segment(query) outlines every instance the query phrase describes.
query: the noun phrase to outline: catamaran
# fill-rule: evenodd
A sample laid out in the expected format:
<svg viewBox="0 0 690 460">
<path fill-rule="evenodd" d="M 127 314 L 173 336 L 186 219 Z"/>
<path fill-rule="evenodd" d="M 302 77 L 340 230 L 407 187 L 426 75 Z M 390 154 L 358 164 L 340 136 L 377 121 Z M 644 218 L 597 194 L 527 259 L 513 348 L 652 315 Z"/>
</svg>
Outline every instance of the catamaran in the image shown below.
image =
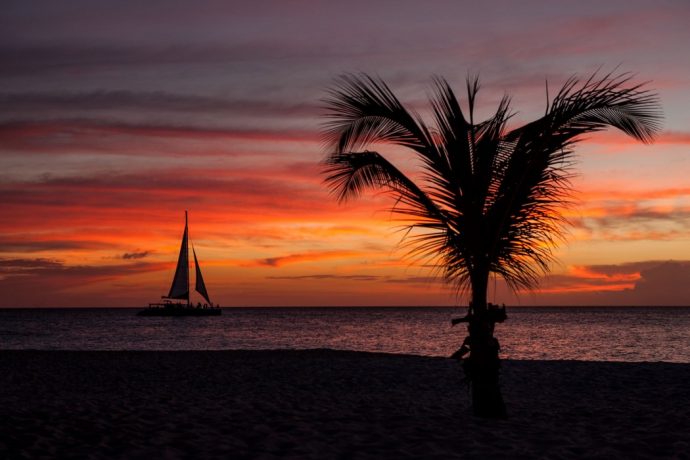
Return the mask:
<svg viewBox="0 0 690 460">
<path fill-rule="evenodd" d="M 195 290 L 207 301 L 202 305 L 200 301 L 195 307 L 190 301 L 189 250 L 188 216 L 185 210 L 185 226 L 181 245 L 176 269 L 171 287 L 167 296 L 162 296 L 162 302 L 152 303 L 145 309 L 138 312 L 138 316 L 214 316 L 221 315 L 222 310 L 217 306 L 213 306 L 204 282 L 199 263 L 193 245 L 192 246 L 196 278 L 195 283 Z"/>
</svg>

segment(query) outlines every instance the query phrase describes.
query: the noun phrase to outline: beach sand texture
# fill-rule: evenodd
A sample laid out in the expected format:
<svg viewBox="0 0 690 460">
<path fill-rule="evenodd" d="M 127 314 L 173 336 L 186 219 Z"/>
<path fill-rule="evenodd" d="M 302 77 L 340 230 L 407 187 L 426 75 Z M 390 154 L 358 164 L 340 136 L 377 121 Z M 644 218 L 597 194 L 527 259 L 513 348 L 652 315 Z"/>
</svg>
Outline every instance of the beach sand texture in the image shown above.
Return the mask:
<svg viewBox="0 0 690 460">
<path fill-rule="evenodd" d="M 299 351 L 118 352 L 0 351 L 0 458 L 237 458 L 390 459 L 501 458 L 690 458 L 690 364 L 553 361 L 505 361 L 503 369 L 504 394 L 510 413 L 508 420 L 480 420 L 470 416 L 469 397 L 460 382 L 460 366 L 451 359 L 327 350 Z"/>
</svg>

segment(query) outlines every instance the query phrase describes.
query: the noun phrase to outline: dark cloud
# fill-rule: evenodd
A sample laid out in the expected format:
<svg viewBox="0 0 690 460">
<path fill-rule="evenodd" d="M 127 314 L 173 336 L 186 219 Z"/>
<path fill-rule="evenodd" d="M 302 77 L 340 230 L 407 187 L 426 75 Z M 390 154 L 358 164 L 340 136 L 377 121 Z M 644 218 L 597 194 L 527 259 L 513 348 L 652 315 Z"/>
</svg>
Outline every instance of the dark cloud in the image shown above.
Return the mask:
<svg viewBox="0 0 690 460">
<path fill-rule="evenodd" d="M 74 295 L 73 289 L 93 283 L 118 279 L 137 274 L 170 269 L 169 264 L 139 262 L 123 264 L 98 266 L 82 265 L 67 265 L 63 261 L 43 258 L 18 258 L 14 259 L 0 259 L 0 291 L 3 295 L 0 299 L 0 307 L 11 307 L 32 305 L 53 306 L 57 304 L 64 305 L 64 300 Z"/>
<path fill-rule="evenodd" d="M 635 283 L 635 287 L 632 294 L 637 300 L 649 305 L 681 305 L 690 306 L 690 261 L 668 261 L 657 265 L 653 265 L 642 268 L 640 272 L 641 277 L 639 281 Z"/>
<path fill-rule="evenodd" d="M 13 252 L 21 252 L 28 253 L 49 251 L 70 250 L 87 250 L 102 249 L 112 247 L 112 244 L 98 241 L 78 240 L 46 240 L 34 241 L 26 239 L 20 240 L 14 238 L 10 239 L 4 239 L 0 238 L 0 252 L 10 253 Z"/>
<path fill-rule="evenodd" d="M 648 198 L 643 195 L 630 199 L 611 200 L 600 205 L 602 216 L 590 216 L 582 218 L 574 218 L 570 220 L 574 227 L 587 231 L 591 239 L 597 239 L 609 241 L 660 240 L 687 238 L 690 234 L 690 209 L 686 205 L 680 204 L 668 209 L 655 209 L 653 205 L 644 205 L 638 202 L 643 201 L 652 201 L 656 199 L 654 190 L 648 192 Z M 682 203 L 688 195 L 686 190 L 679 190 L 676 195 L 665 197 Z"/>
<path fill-rule="evenodd" d="M 217 46 L 212 45 L 198 46 L 183 45 L 153 46 L 106 45 L 86 47 L 66 44 L 62 45 L 0 47 L 0 59 L 4 64 L 0 76 L 11 76 L 32 75 L 36 73 L 48 73 L 57 74 L 78 71 L 105 71 L 113 69 L 139 68 L 144 67 L 155 68 L 161 65 L 207 63 L 235 62 L 256 57 L 255 53 L 264 54 L 279 53 L 280 47 L 255 45 Z"/>
<path fill-rule="evenodd" d="M 23 274 L 32 273 L 37 273 L 43 270 L 59 270 L 64 268 L 64 264 L 60 261 L 52 259 L 42 258 L 36 258 L 32 259 L 24 258 L 16 258 L 12 259 L 4 258 L 0 260 L 0 273 L 9 274 L 20 272 Z"/>
<path fill-rule="evenodd" d="M 328 259 L 344 257 L 361 256 L 363 253 L 347 250 L 329 250 L 325 251 L 316 251 L 305 253 L 298 253 L 275 257 L 265 258 L 256 260 L 252 263 L 259 266 L 278 267 L 288 264 L 308 262 L 313 262 Z"/>
<path fill-rule="evenodd" d="M 282 258 L 281 258 L 275 257 L 277 258 L 267 258 L 258 260 L 255 262 L 259 265 L 262 265 L 274 267 L 278 266 Z"/>
<path fill-rule="evenodd" d="M 313 274 L 311 275 L 281 276 L 268 276 L 267 279 L 282 280 L 328 280 L 332 279 L 337 280 L 368 281 L 383 281 L 387 283 L 400 284 L 422 284 L 437 283 L 443 281 L 439 278 L 431 277 L 414 277 L 394 278 L 389 276 L 369 275 L 348 275 L 326 274 Z"/>
<path fill-rule="evenodd" d="M 46 120 L 40 121 L 12 120 L 0 123 L 0 145 L 15 146 L 19 144 L 17 139 L 25 138 L 32 139 L 41 138 L 45 141 L 51 140 L 49 136 L 56 136 L 55 141 L 72 143 L 73 139 L 66 138 L 67 136 L 106 135 L 119 135 L 149 137 L 202 139 L 208 140 L 216 138 L 259 140 L 270 141 L 319 141 L 319 136 L 316 130 L 271 130 L 236 128 L 213 128 L 189 125 L 151 124 L 139 124 L 122 122 L 111 120 L 71 119 L 54 121 Z"/>
<path fill-rule="evenodd" d="M 31 275 L 47 277 L 72 278 L 86 282 L 100 278 L 117 277 L 129 274 L 152 271 L 168 268 L 168 264 L 152 263 L 146 263 L 142 262 L 125 264 L 97 266 L 81 265 L 67 265 L 61 260 L 42 258 L 2 258 L 0 262 L 0 273 L 6 276 L 5 280 L 11 279 L 13 275 L 20 275 L 24 277 Z"/>
<path fill-rule="evenodd" d="M 128 45 L 124 44 L 103 44 L 88 46 L 70 43 L 51 45 L 28 45 L 0 46 L 0 61 L 5 64 L 0 71 L 0 77 L 34 76 L 39 73 L 45 75 L 70 75 L 76 73 L 83 75 L 105 74 L 112 71 L 127 72 L 138 72 L 148 69 L 158 70 L 163 67 L 194 68 L 202 65 L 212 72 L 235 70 L 238 75 L 257 64 L 274 69 L 285 69 L 284 62 L 288 60 L 299 60 L 310 68 L 324 61 L 334 62 L 346 58 L 371 58 L 377 55 L 371 45 L 358 49 L 339 46 L 329 40 L 318 43 L 299 38 L 303 34 L 295 34 L 291 37 L 276 37 L 272 40 L 260 37 L 250 42 L 218 45 L 214 43 L 192 44 L 181 44 L 175 38 L 165 45 L 149 44 Z"/>
<path fill-rule="evenodd" d="M 400 284 L 421 284 L 438 283 L 444 281 L 438 277 L 410 276 L 412 277 L 398 278 L 391 278 L 385 281 L 389 283 Z"/>
<path fill-rule="evenodd" d="M 549 276 L 544 284 L 548 290 L 539 294 L 539 303 L 546 304 L 595 305 L 620 305 L 675 306 L 679 305 L 690 306 L 690 261 L 668 260 L 670 261 L 642 261 L 618 264 L 583 266 L 573 274 Z"/>
<path fill-rule="evenodd" d="M 117 209 L 124 213 L 157 212 L 162 208 L 201 207 L 227 213 L 231 202 L 233 212 L 245 219 L 263 219 L 267 213 L 273 216 L 303 214 L 315 214 L 332 212 L 333 206 L 326 196 L 326 191 L 319 188 L 318 175 L 314 174 L 308 178 L 313 185 L 299 177 L 291 177 L 267 170 L 268 176 L 273 172 L 273 177 L 245 177 L 239 172 L 236 177 L 212 178 L 212 172 L 196 171 L 190 168 L 184 174 L 174 171 L 119 176 L 115 175 L 78 178 L 47 179 L 43 182 L 0 185 L 0 202 L 8 203 L 4 211 L 15 212 L 20 216 L 12 222 L 14 226 L 29 225 L 35 221 L 30 215 L 39 215 L 44 225 L 62 226 L 77 219 L 85 225 L 93 226 L 100 219 L 113 220 L 112 209 Z M 263 261 L 268 265 L 280 263 L 283 259 Z M 276 197 L 288 197 L 290 200 L 277 200 Z M 314 200 L 320 195 L 324 196 L 322 200 Z"/>
<path fill-rule="evenodd" d="M 150 251 L 142 251 L 140 252 L 124 253 L 121 257 L 121 258 L 126 260 L 141 259 L 146 257 L 152 252 Z"/>
<path fill-rule="evenodd" d="M 263 100 L 258 97 L 251 99 L 231 99 L 198 95 L 180 94 L 159 91 L 149 92 L 139 92 L 120 90 L 105 91 L 105 90 L 80 93 L 61 92 L 49 93 L 36 92 L 24 93 L 0 94 L 0 104 L 3 108 L 3 116 L 23 114 L 35 114 L 35 118 L 45 117 L 46 111 L 60 114 L 63 119 L 71 113 L 82 113 L 86 111 L 115 111 L 142 110 L 166 112 L 203 113 L 234 115 L 280 116 L 317 115 L 319 110 L 315 103 L 297 102 L 283 102 L 276 100 Z"/>
<path fill-rule="evenodd" d="M 590 265 L 585 268 L 594 273 L 598 273 L 610 276 L 620 274 L 627 274 L 640 272 L 648 269 L 657 267 L 664 264 L 671 263 L 676 263 L 682 265 L 687 262 L 657 261 L 639 261 L 633 262 L 619 264 L 597 265 Z"/>
<path fill-rule="evenodd" d="M 638 225 L 646 222 L 664 220 L 668 220 L 680 223 L 690 220 L 690 209 L 678 209 L 665 211 L 661 211 L 640 206 L 636 209 L 623 212 L 617 212 L 616 206 L 612 206 L 606 210 L 611 214 L 598 218 L 587 218 L 591 227 L 597 227 L 601 229 L 617 228 L 623 225 L 626 226 L 633 222 Z"/>
<path fill-rule="evenodd" d="M 449 1 L 435 2 L 433 14 L 419 2 L 397 2 L 394 9 L 389 2 L 320 2 L 309 6 L 287 2 L 259 2 L 255 8 L 244 6 L 253 2 L 212 2 L 186 4 L 178 2 L 141 6 L 128 2 L 119 7 L 96 8 L 85 2 L 77 8 L 26 7 L 24 11 L 4 11 L 0 18 L 5 46 L 0 51 L 0 61 L 6 74 L 21 75 L 39 72 L 106 70 L 111 68 L 158 67 L 179 64 L 221 64 L 241 66 L 259 61 L 312 60 L 339 63 L 365 58 L 387 63 L 403 60 L 415 62 L 441 59 L 462 62 L 500 62 L 508 68 L 545 58 L 587 56 L 608 51 L 617 55 L 626 50 L 652 49 L 650 43 L 634 33 L 644 24 L 661 37 L 679 27 L 687 11 L 671 14 L 668 7 L 651 10 L 649 6 L 632 5 L 628 2 L 607 2 L 567 8 L 550 6 L 548 2 L 517 9 L 495 3 L 471 5 L 471 16 L 466 2 Z M 678 33 L 670 35 L 678 41 Z M 610 39 L 625 36 L 626 40 Z M 511 14 L 500 14 L 501 9 Z"/>
<path fill-rule="evenodd" d="M 381 279 L 381 276 L 369 275 L 348 275 L 326 274 L 314 274 L 312 275 L 281 276 L 268 276 L 267 279 L 280 280 L 320 280 L 331 279 L 342 280 L 365 281 L 377 281 Z"/>
</svg>

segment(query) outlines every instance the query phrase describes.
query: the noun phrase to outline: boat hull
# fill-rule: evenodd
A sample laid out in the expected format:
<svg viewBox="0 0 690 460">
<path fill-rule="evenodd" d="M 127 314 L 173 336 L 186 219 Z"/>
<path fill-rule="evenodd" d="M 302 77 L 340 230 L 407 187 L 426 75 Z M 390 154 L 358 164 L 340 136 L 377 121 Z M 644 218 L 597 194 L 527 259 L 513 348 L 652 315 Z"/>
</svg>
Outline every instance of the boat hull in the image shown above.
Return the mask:
<svg viewBox="0 0 690 460">
<path fill-rule="evenodd" d="M 149 307 L 138 312 L 136 316 L 172 316 L 176 317 L 197 316 L 220 316 L 223 311 L 219 308 L 205 308 L 183 307 L 165 307 L 161 308 L 153 307 Z"/>
</svg>

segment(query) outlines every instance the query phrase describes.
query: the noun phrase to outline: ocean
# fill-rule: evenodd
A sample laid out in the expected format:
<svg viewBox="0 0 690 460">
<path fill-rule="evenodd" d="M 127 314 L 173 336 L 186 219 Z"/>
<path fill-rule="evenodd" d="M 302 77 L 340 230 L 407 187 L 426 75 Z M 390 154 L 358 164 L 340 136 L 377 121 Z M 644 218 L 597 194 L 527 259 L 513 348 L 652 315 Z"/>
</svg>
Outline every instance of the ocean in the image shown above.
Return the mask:
<svg viewBox="0 0 690 460">
<path fill-rule="evenodd" d="M 467 333 L 464 325 L 451 327 L 450 320 L 464 314 L 465 308 L 323 307 L 319 308 L 224 308 L 222 316 L 174 318 L 136 317 L 136 309 L 0 309 L 0 349 L 77 350 L 216 350 L 239 349 L 299 349 L 322 348 L 449 357 L 458 347 Z M 550 360 L 621 361 L 627 362 L 654 361 L 690 363 L 690 307 L 516 307 L 508 310 L 508 321 L 497 325 L 496 335 L 501 344 L 501 356 L 507 359 Z"/>
</svg>

